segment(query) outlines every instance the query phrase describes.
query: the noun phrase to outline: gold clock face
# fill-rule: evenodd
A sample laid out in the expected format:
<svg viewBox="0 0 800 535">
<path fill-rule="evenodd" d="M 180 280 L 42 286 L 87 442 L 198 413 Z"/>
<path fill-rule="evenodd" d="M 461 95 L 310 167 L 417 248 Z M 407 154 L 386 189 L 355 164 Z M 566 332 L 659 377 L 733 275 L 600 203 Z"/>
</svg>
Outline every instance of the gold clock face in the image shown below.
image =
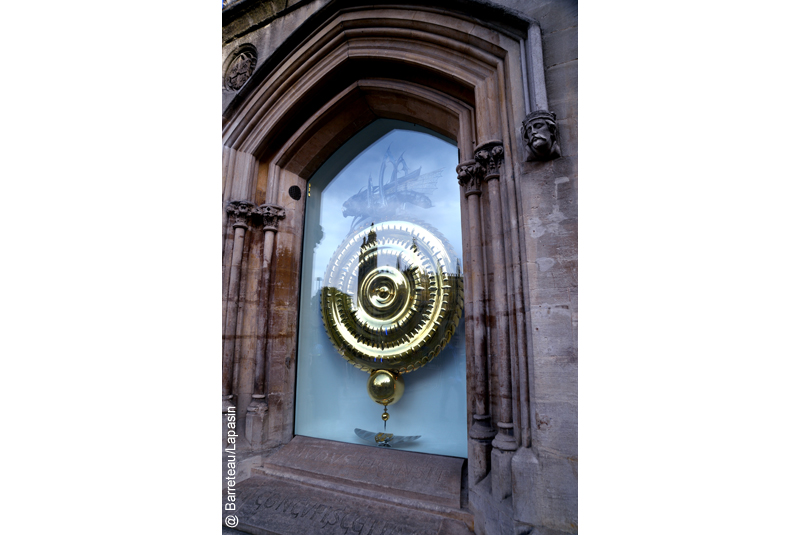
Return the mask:
<svg viewBox="0 0 800 535">
<path fill-rule="evenodd" d="M 342 356 L 357 368 L 365 371 L 388 370 L 398 373 L 406 373 L 425 365 L 440 353 L 450 340 L 459 323 L 463 308 L 463 282 L 458 261 L 448 241 L 437 232 L 420 224 L 400 220 L 380 222 L 351 233 L 334 253 L 327 268 L 321 293 L 321 310 L 324 326 L 331 341 Z"/>
</svg>

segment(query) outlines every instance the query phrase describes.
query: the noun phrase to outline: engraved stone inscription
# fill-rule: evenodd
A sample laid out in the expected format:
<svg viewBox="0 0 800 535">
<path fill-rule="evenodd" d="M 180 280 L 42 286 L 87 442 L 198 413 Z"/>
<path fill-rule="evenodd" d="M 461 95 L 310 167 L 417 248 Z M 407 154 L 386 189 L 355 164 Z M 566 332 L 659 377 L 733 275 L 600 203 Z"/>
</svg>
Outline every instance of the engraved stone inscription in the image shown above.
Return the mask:
<svg viewBox="0 0 800 535">
<path fill-rule="evenodd" d="M 289 444 L 269 459 L 268 464 L 277 467 L 284 467 L 343 480 L 348 484 L 354 484 L 359 487 L 367 485 L 382 489 L 397 489 L 418 494 L 441 504 L 459 508 L 462 459 L 402 451 L 388 451 L 379 448 L 326 441 L 297 435 Z"/>
<path fill-rule="evenodd" d="M 421 512 L 370 502 L 361 498 L 347 497 L 321 489 L 313 489 L 286 481 L 255 476 L 242 482 L 241 505 L 239 512 L 239 530 L 258 533 L 264 530 L 280 534 L 304 533 L 350 535 L 437 535 L 441 519 Z"/>
<path fill-rule="evenodd" d="M 331 452 L 307 447 L 301 447 L 295 453 L 295 458 L 312 461 L 320 461 L 333 464 L 343 465 L 361 470 L 367 469 L 380 468 L 383 474 L 387 474 L 391 476 L 401 476 L 415 478 L 425 477 L 430 481 L 438 483 L 446 476 L 447 472 L 434 463 L 422 461 L 413 465 L 377 459 L 356 453 Z"/>
</svg>

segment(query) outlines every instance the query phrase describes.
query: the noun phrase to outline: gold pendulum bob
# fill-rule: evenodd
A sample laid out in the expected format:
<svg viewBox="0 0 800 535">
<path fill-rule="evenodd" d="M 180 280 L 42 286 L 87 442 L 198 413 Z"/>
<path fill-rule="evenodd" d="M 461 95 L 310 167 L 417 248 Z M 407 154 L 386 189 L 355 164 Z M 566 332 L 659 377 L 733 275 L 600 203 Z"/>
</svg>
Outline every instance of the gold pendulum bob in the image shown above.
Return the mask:
<svg viewBox="0 0 800 535">
<path fill-rule="evenodd" d="M 400 374 L 386 370 L 374 370 L 370 375 L 367 384 L 367 390 L 369 395 L 372 400 L 381 405 L 387 406 L 395 403 L 402 397 L 404 390 L 404 380 Z M 383 418 L 385 422 L 388 418 L 388 413 L 384 412 L 387 416 Z"/>
</svg>

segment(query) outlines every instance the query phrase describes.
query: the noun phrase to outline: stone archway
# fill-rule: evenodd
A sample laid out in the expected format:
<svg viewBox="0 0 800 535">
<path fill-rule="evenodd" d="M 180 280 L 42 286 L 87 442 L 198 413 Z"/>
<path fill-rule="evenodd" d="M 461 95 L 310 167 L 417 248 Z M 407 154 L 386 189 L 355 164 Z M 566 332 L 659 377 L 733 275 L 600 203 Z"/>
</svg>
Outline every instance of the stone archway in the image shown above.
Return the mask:
<svg viewBox="0 0 800 535">
<path fill-rule="evenodd" d="M 349 138 L 379 116 L 419 124 L 456 140 L 460 151 L 466 295 L 468 402 L 472 409 L 469 455 L 469 484 L 471 488 L 491 472 L 492 492 L 498 500 L 512 495 L 512 459 L 517 451 L 529 451 L 534 438 L 528 324 L 524 302 L 528 290 L 522 267 L 525 260 L 524 241 L 520 237 L 517 175 L 525 148 L 517 128 L 530 110 L 545 100 L 541 75 L 524 66 L 526 35 L 498 25 L 482 23 L 443 9 L 416 7 L 364 7 L 338 11 L 266 72 L 257 73 L 258 84 L 249 89 L 223 127 L 223 275 L 224 289 L 223 406 L 233 403 L 241 421 L 247 421 L 249 446 L 253 451 L 288 443 L 293 435 L 297 303 L 304 209 L 303 198 L 295 199 L 288 193 L 293 186 L 303 192 L 314 171 Z M 533 455 L 520 459 L 520 473 L 532 471 Z M 522 484 L 517 494 L 532 499 L 531 485 Z M 264 224 L 264 234 L 251 230 Z"/>
</svg>

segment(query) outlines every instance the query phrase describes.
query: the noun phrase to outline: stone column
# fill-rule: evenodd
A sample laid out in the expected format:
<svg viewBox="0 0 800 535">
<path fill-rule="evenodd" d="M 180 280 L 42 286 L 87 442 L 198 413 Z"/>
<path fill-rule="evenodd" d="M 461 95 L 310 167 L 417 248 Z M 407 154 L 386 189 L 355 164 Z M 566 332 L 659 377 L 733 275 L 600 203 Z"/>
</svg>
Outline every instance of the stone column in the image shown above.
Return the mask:
<svg viewBox="0 0 800 535">
<path fill-rule="evenodd" d="M 492 427 L 487 400 L 488 385 L 487 363 L 485 347 L 485 323 L 483 285 L 483 266 L 481 209 L 480 208 L 481 183 L 486 170 L 472 159 L 457 165 L 458 179 L 468 203 L 470 258 L 470 266 L 469 270 L 472 307 L 473 348 L 472 352 L 474 376 L 472 380 L 474 396 L 474 404 L 472 408 L 472 421 L 469 431 L 469 485 L 473 486 L 488 474 L 490 463 L 491 439 L 496 435 Z"/>
<path fill-rule="evenodd" d="M 508 303 L 506 279 L 506 268 L 504 244 L 505 239 L 502 221 L 502 209 L 499 179 L 503 167 L 504 149 L 501 141 L 491 141 L 479 146 L 475 153 L 475 160 L 484 169 L 489 195 L 491 226 L 491 259 L 493 271 L 492 304 L 492 312 L 495 322 L 492 339 L 495 355 L 494 361 L 499 377 L 499 421 L 495 422 L 499 431 L 492 442 L 493 449 L 491 454 L 492 494 L 495 499 L 502 500 L 509 496 L 512 490 L 511 471 L 511 459 L 517 447 L 513 429 L 512 389 L 508 315 Z"/>
<path fill-rule="evenodd" d="M 225 328 L 223 334 L 223 406 L 225 406 L 225 399 L 233 394 L 232 390 L 234 359 L 234 355 L 238 309 L 239 288 L 245 235 L 249 220 L 257 209 L 254 204 L 246 201 L 233 201 L 227 205 L 226 209 L 234 229 L 234 239 L 233 252 L 228 285 L 225 321 Z"/>
<path fill-rule="evenodd" d="M 532 350 L 527 348 L 526 328 L 521 290 L 522 286 L 521 275 L 515 268 L 515 306 L 517 313 L 517 340 L 519 403 L 520 409 L 519 418 L 520 444 L 511 461 L 512 501 L 514 523 L 518 533 L 523 533 L 528 526 L 541 524 L 536 512 L 535 480 L 539 472 L 538 460 L 532 446 L 534 429 L 531 424 L 531 413 L 534 412 L 532 401 L 533 397 L 532 386 L 529 382 L 529 358 L 532 365 Z"/>
<path fill-rule="evenodd" d="M 258 319 L 258 339 L 256 347 L 256 360 L 253 397 L 247 409 L 246 422 L 246 439 L 253 449 L 258 449 L 264 442 L 264 433 L 267 427 L 266 379 L 267 343 L 270 278 L 270 270 L 273 253 L 275 236 L 279 220 L 285 218 L 285 208 L 276 205 L 264 204 L 259 207 L 259 212 L 262 216 L 264 228 L 264 242 L 262 263 L 260 277 Z"/>
</svg>

